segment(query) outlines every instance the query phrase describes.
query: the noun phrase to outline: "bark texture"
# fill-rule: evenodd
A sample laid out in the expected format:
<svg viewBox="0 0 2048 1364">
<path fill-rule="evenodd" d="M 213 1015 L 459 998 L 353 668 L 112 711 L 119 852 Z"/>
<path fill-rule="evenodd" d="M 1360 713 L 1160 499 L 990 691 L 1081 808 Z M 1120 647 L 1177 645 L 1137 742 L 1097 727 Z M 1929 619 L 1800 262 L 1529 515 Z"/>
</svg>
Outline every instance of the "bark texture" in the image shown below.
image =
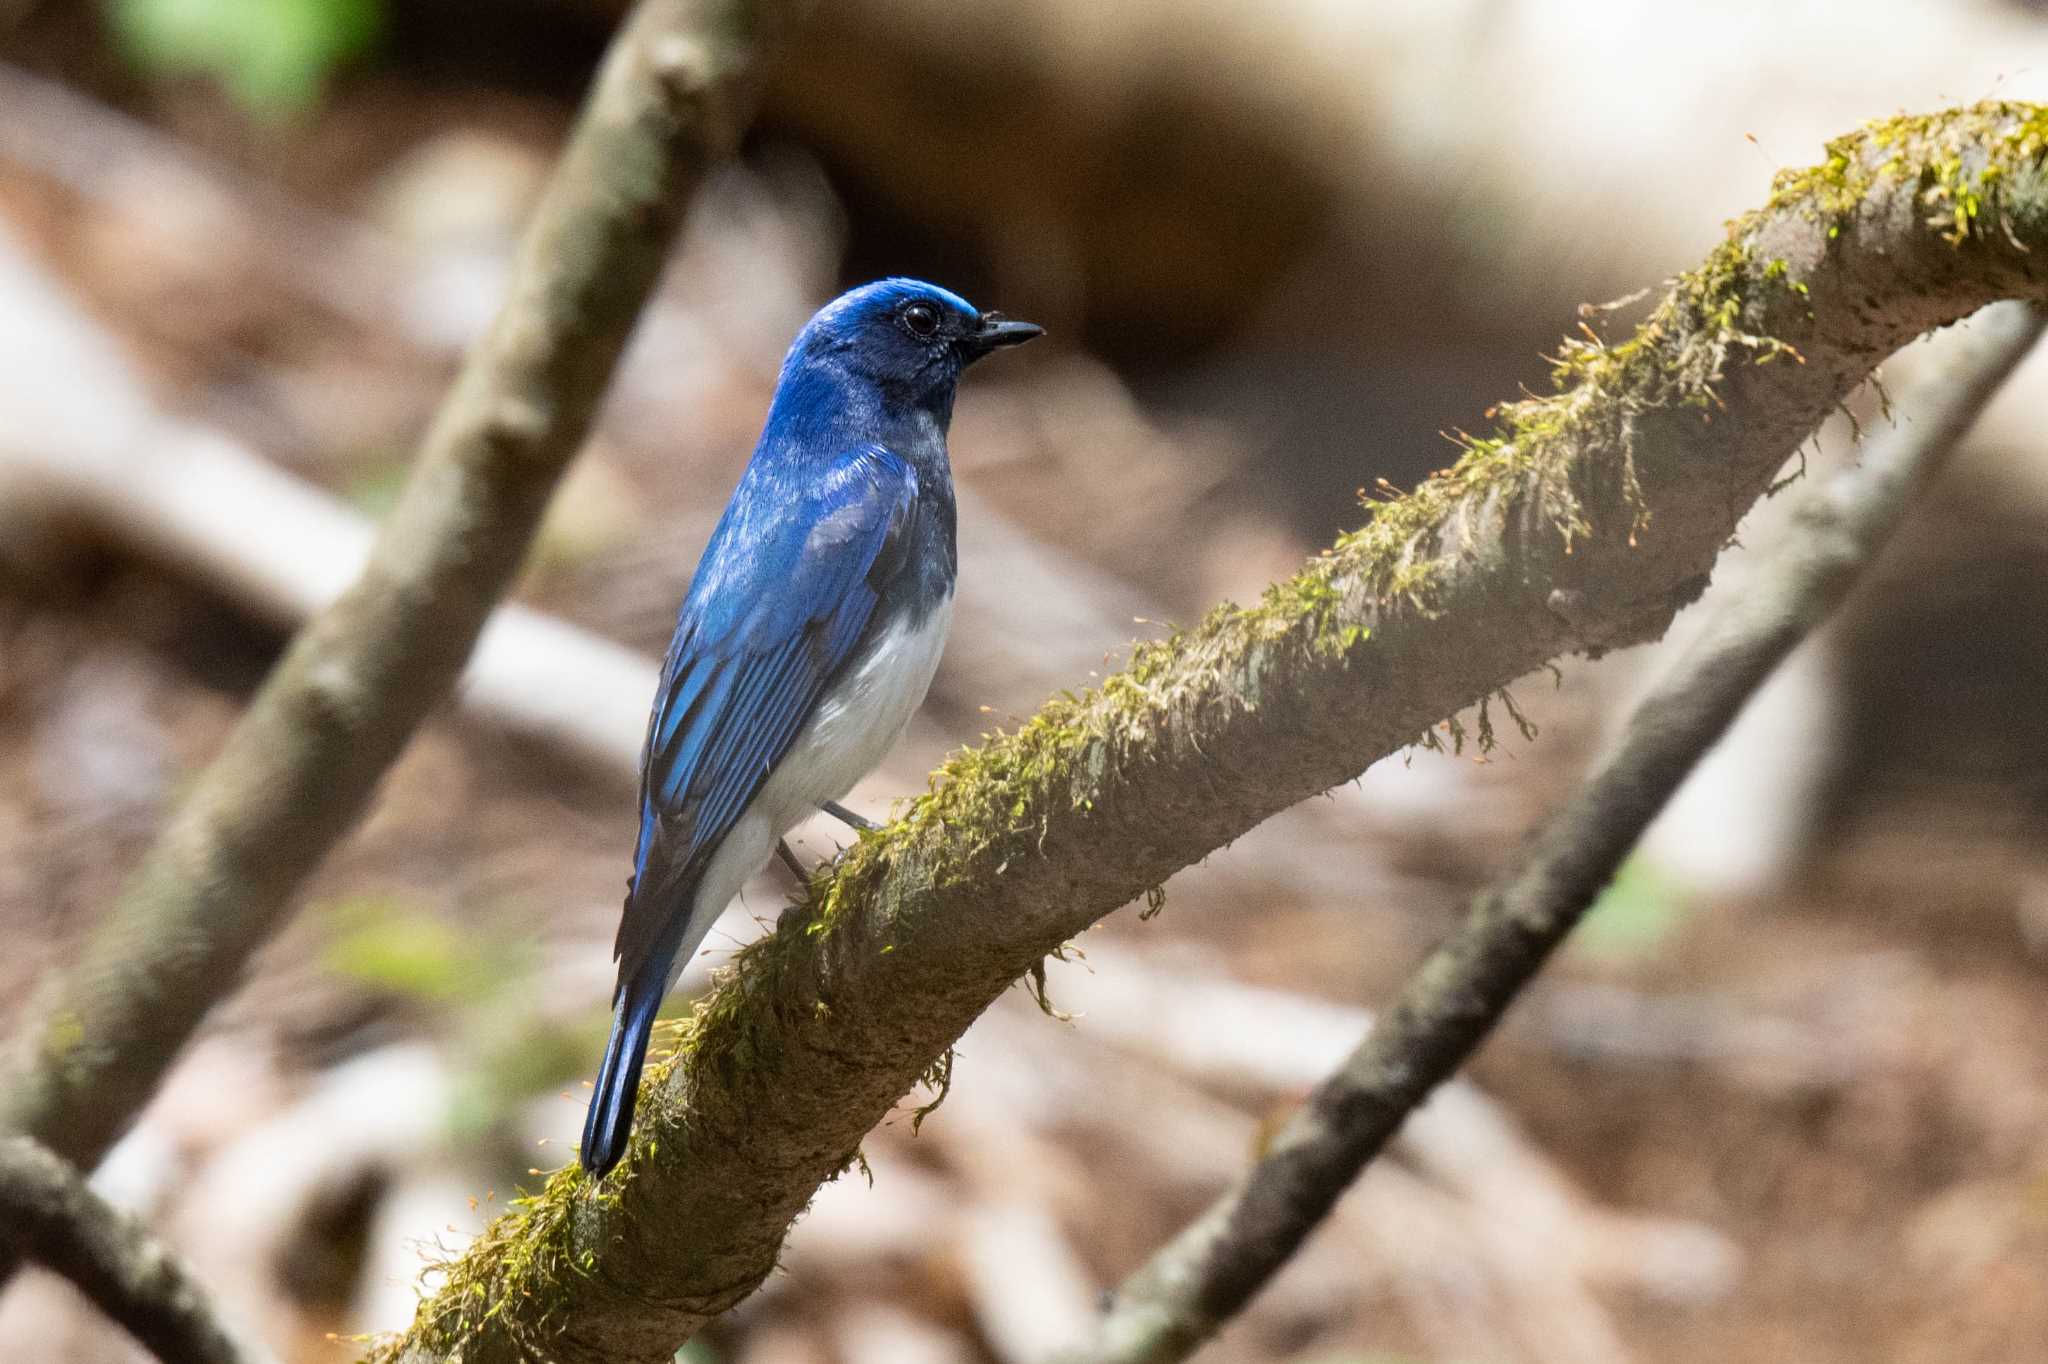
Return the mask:
<svg viewBox="0 0 2048 1364">
<path fill-rule="evenodd" d="M 1167 1364 L 1188 1358 L 1265 1285 L 1432 1090 L 1461 1066 L 1611 880 L 1651 822 L 1778 664 L 1841 602 L 1998 387 L 2039 339 L 2047 313 L 2033 304 L 1999 303 L 1980 312 L 1963 343 L 1900 406 L 1901 423 L 1865 446 L 1860 464 L 1807 496 L 1794 515 L 1792 537 L 1739 599 L 1728 604 L 1631 717 L 1621 744 L 1500 881 L 1473 899 L 1462 928 L 1432 953 L 1341 1068 L 1319 1085 L 1244 1179 L 1121 1285 L 1090 1346 L 1067 1357 L 1067 1364 Z"/>
<path fill-rule="evenodd" d="M 294 890 L 365 809 L 379 778 L 456 679 L 492 607 L 511 582 L 557 480 L 583 440 L 641 304 L 655 281 L 691 191 L 711 164 L 735 147 L 751 105 L 750 74 L 760 29 L 777 6 L 748 0 L 643 0 L 617 38 L 523 244 L 504 309 L 438 412 L 408 484 L 358 582 L 297 635 L 225 745 L 167 826 L 82 958 L 39 1007 L 0 1074 L 0 1129 L 28 1133 L 80 1168 L 92 1168 L 135 1116 L 196 1027 L 285 918 Z"/>
<path fill-rule="evenodd" d="M 270 1354 L 240 1344 L 215 1315 L 207 1296 L 178 1257 L 138 1222 L 113 1208 L 89 1189 L 69 1165 L 29 1138 L 0 1138 L 0 1245 L 61 1275 L 166 1364 L 269 1364 Z"/>
<path fill-rule="evenodd" d="M 867 1130 L 918 1080 L 942 1078 L 952 1042 L 995 996 L 1088 926 L 1288 805 L 1345 781 L 1552 658 L 1654 638 L 1704 584 L 1717 552 L 1813 427 L 1901 343 L 1997 300 L 2048 293 L 2048 110 L 1995 104 L 1872 125 L 1833 144 L 1824 166 L 1782 176 L 1768 205 L 1730 224 L 1728 241 L 1678 282 L 1626 340 L 1566 343 L 1555 396 L 1505 406 L 1499 432 L 1409 497 L 1375 507 L 1370 521 L 1251 607 L 1222 606 L 1197 628 L 1137 651 L 1126 671 L 950 761 L 900 820 L 852 847 L 733 969 L 692 1020 L 669 1063 L 650 1066 L 639 1131 L 624 1166 L 600 1186 L 569 1167 L 472 1245 L 406 1334 L 377 1353 L 406 1360 L 659 1360 L 770 1273 L 785 1230 L 819 1184 L 847 1167 Z"/>
</svg>

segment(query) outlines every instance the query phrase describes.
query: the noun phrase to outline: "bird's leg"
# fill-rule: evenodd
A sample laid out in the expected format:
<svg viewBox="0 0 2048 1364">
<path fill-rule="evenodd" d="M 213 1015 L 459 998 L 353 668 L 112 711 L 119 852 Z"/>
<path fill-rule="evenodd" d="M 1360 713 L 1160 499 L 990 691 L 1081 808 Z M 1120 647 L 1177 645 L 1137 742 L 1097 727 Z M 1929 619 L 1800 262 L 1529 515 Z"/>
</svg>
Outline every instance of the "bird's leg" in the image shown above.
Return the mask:
<svg viewBox="0 0 2048 1364">
<path fill-rule="evenodd" d="M 800 884 L 808 883 L 810 875 L 803 867 L 785 839 L 777 839 L 776 854 L 779 859 L 797 879 Z"/>
<path fill-rule="evenodd" d="M 828 800 L 820 803 L 819 807 L 822 811 L 854 829 L 863 832 L 872 832 L 879 828 L 878 824 L 846 808 L 835 801 Z"/>
</svg>

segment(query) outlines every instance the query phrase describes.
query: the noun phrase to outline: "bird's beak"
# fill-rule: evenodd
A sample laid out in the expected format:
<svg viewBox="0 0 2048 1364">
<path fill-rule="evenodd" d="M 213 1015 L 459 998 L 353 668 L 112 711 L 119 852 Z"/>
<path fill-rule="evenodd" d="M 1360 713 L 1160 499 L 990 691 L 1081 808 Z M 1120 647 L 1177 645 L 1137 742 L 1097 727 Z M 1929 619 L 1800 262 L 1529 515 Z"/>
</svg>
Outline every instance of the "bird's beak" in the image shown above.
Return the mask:
<svg viewBox="0 0 2048 1364">
<path fill-rule="evenodd" d="M 977 331 L 963 338 L 962 343 L 970 362 L 987 354 L 995 349 L 1022 344 L 1043 334 L 1043 328 L 1035 324 L 1004 318 L 999 312 L 989 312 L 982 315 L 981 324 Z"/>
</svg>

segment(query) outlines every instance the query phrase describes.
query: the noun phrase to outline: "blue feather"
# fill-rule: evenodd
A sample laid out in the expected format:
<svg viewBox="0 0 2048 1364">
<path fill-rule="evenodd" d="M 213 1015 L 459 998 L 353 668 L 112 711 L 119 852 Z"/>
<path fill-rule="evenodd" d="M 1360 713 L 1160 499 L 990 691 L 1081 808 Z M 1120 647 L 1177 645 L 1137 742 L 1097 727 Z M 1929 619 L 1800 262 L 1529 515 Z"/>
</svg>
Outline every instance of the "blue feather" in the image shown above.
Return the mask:
<svg viewBox="0 0 2048 1364">
<path fill-rule="evenodd" d="M 715 534 L 685 605 L 663 676 L 657 733 L 664 741 L 649 748 L 644 776 L 643 819 L 688 813 L 686 836 L 666 848 L 667 866 L 650 867 L 654 847 L 642 846 L 636 867 L 636 887 L 686 865 L 723 836 L 851 652 L 879 597 L 867 576 L 892 532 L 901 532 L 912 517 L 918 489 L 916 474 L 902 458 L 878 446 L 861 446 L 836 460 L 791 497 L 761 496 L 759 517 L 728 518 Z M 624 958 L 636 927 L 637 890 L 622 923 L 618 948 Z M 758 460 L 734 497 L 739 506 L 762 464 Z"/>
<path fill-rule="evenodd" d="M 739 844 L 750 859 L 765 828 L 770 845 L 816 801 L 837 799 L 899 730 L 928 683 L 937 644 L 924 648 L 919 666 L 882 667 L 867 684 L 866 729 L 844 739 L 843 727 L 815 730 L 794 778 L 775 775 L 829 696 L 840 682 L 885 655 L 893 632 L 923 622 L 952 597 L 955 511 L 944 439 L 960 371 L 986 351 L 1037 335 L 1037 328 L 981 315 L 957 296 L 914 280 L 887 280 L 844 295 L 814 316 L 790 351 L 757 449 L 709 541 L 680 611 L 648 727 L 634 868 L 614 950 L 620 964 L 612 1030 L 584 1131 L 582 1162 L 601 1176 L 625 1151 L 651 1026 L 682 956 L 695 948 L 750 868 L 718 855 L 772 777 L 782 784 Z"/>
<path fill-rule="evenodd" d="M 581 1159 L 587 1169 L 600 1176 L 611 1169 L 624 1154 L 637 1097 L 637 1090 L 653 1026 L 667 982 L 636 981 L 621 993 L 615 1005 L 613 1026 L 586 1117 L 581 1144 Z"/>
</svg>

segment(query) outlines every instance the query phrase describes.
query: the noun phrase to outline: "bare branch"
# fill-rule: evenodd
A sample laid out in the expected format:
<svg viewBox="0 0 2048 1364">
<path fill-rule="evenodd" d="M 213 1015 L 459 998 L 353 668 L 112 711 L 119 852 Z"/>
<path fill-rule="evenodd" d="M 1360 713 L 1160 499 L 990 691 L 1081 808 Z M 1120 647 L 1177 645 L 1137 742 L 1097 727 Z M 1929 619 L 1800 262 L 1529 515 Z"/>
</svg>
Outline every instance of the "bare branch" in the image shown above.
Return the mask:
<svg viewBox="0 0 2048 1364">
<path fill-rule="evenodd" d="M 94 1165 L 146 1099 L 200 1020 L 280 923 L 294 889 L 356 818 L 418 723 L 443 699 L 520 562 L 555 483 L 585 434 L 637 313 L 660 268 L 689 194 L 711 163 L 735 146 L 746 116 L 757 28 L 778 6 L 746 0 L 643 0 L 614 44 L 516 261 L 510 297 L 490 334 L 469 360 L 426 437 L 414 473 L 357 583 L 298 635 L 215 761 L 168 824 L 107 922 L 37 1016 L 0 1080 L 0 1128 L 29 1132 L 81 1167 Z"/>
<path fill-rule="evenodd" d="M 2027 105 L 1988 105 L 1877 125 L 1835 143 L 1826 166 L 1782 177 L 1770 204 L 1730 225 L 1729 240 L 1674 287 L 1629 340 L 1566 345 L 1558 395 L 1506 407 L 1501 432 L 1249 608 L 1221 608 L 1193 632 L 1139 650 L 1130 668 L 1087 695 L 1055 700 L 1021 730 L 955 756 L 901 821 L 859 841 L 737 966 L 694 1017 L 673 1064 L 651 1069 L 639 1133 L 622 1171 L 595 1189 L 572 1167 L 478 1239 L 385 1359 L 654 1360 L 751 1291 L 772 1268 L 786 1228 L 819 1185 L 849 1163 L 868 1129 L 921 1077 L 937 1078 L 951 1043 L 992 999 L 1077 932 L 1281 809 L 1344 781 L 1555 655 L 1654 638 L 1703 584 L 1716 554 L 1798 444 L 1891 349 L 1997 299 L 2048 293 L 2048 113 Z"/>
<path fill-rule="evenodd" d="M 270 463 L 226 434 L 181 421 L 157 407 L 116 344 L 0 226 L 0 384 L 7 422 L 0 426 L 0 507 L 41 520 L 84 524 L 116 545 L 160 559 L 274 625 L 294 630 L 335 602 L 362 574 L 376 538 L 372 520 L 329 493 Z M 499 604 L 479 636 L 457 687 L 459 705 L 491 722 L 538 737 L 627 781 L 632 780 L 660 662 L 515 602 Z"/>
<path fill-rule="evenodd" d="M 271 1356 L 239 1344 L 216 1318 L 207 1297 L 181 1260 L 139 1222 L 111 1207 L 84 1183 L 73 1168 L 34 1140 L 19 1136 L 0 1138 L 0 1245 L 61 1275 L 166 1364 L 259 1364 Z"/>
<path fill-rule="evenodd" d="M 1071 1356 L 1072 1364 L 1165 1364 L 1189 1357 L 1282 1266 L 1413 1111 L 1470 1055 L 1608 882 L 1658 812 L 1780 661 L 1839 603 L 1899 522 L 1914 493 L 1936 473 L 1998 386 L 2033 346 L 2048 316 L 2033 304 L 2003 303 L 1984 309 L 1935 372 L 1901 405 L 1901 423 L 1867 446 L 1861 464 L 1816 490 L 1795 511 L 1793 537 L 1641 703 L 1616 750 L 1501 880 L 1474 898 L 1463 926 L 1429 956 L 1344 1065 L 1319 1085 L 1251 1172 L 1124 1283 L 1090 1347 Z"/>
</svg>

